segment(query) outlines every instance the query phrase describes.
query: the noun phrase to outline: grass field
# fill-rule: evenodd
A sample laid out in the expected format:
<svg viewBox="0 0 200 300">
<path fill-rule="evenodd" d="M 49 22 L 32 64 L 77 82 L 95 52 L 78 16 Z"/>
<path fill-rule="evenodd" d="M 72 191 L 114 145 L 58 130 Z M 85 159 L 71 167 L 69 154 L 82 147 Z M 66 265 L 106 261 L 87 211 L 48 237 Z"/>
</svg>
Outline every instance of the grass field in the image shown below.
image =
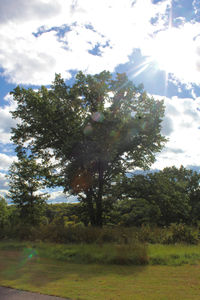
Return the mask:
<svg viewBox="0 0 200 300">
<path fill-rule="evenodd" d="M 192 245 L 180 244 L 172 245 L 150 244 L 140 244 L 124 245 L 126 244 L 117 245 L 113 243 L 101 244 L 102 245 L 94 244 L 63 244 L 24 242 L 11 241 L 9 242 L 0 242 L 0 250 L 11 251 L 19 251 L 23 257 L 30 258 L 36 256 L 42 258 L 48 258 L 73 263 L 84 263 L 88 264 L 92 263 L 103 264 L 136 265 L 163 265 L 176 266 L 186 264 L 198 264 L 200 261 L 200 245 Z"/>
<path fill-rule="evenodd" d="M 169 265 L 156 265 L 134 266 L 98 264 L 72 263 L 45 257 L 44 244 L 43 247 L 43 255 L 39 255 L 35 244 L 35 248 L 31 248 L 29 243 L 0 243 L 0 285 L 64 297 L 68 297 L 72 299 L 87 300 L 91 299 L 98 300 L 102 299 L 109 300 L 121 299 L 142 300 L 200 300 L 200 264 L 198 264 L 198 257 L 194 262 L 195 252 L 197 255 L 200 251 L 200 246 L 187 246 L 181 245 L 173 246 L 151 245 L 148 250 L 151 264 L 152 258 L 157 259 L 157 263 L 163 262 L 161 258 L 168 257 L 167 261 Z M 184 256 L 189 264 L 178 266 L 171 265 L 173 264 L 179 265 Z M 172 263 L 173 256 L 175 260 L 180 259 L 178 264 L 177 260 Z M 65 245 L 56 245 L 62 248 Z M 47 251 L 46 256 L 49 256 Z"/>
</svg>

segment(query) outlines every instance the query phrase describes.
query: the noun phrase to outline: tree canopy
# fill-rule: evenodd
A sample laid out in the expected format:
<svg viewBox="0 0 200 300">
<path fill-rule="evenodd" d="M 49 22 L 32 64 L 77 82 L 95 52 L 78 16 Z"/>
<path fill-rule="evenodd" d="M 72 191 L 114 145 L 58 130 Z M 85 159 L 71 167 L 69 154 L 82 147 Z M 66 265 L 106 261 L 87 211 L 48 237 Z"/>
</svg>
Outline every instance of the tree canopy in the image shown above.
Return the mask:
<svg viewBox="0 0 200 300">
<path fill-rule="evenodd" d="M 46 169 L 37 162 L 33 156 L 28 157 L 24 155 L 19 155 L 19 160 L 11 165 L 9 172 L 9 187 L 10 187 L 8 196 L 16 206 L 19 212 L 19 216 L 22 222 L 30 224 L 35 225 L 39 223 L 43 212 L 44 206 L 48 197 L 47 193 L 40 193 L 40 189 L 45 188 L 46 184 L 45 178 L 47 174 Z"/>
<path fill-rule="evenodd" d="M 3 229 L 7 224 L 8 226 L 9 213 L 6 201 L 5 200 L 1 195 L 0 198 L 0 229 Z"/>
<path fill-rule="evenodd" d="M 181 223 L 181 222 L 193 224 L 197 223 L 199 219 L 200 205 L 200 174 L 192 170 L 188 170 L 182 166 L 179 169 L 174 166 L 172 167 L 167 167 L 158 172 L 136 175 L 131 178 L 124 177 L 120 184 L 116 186 L 113 192 L 118 200 L 113 211 L 118 211 L 118 214 L 123 221 L 123 224 L 128 225 L 140 225 L 145 222 L 148 223 L 167 226 L 173 223 Z M 116 220 L 120 218 L 116 215 Z"/>
<path fill-rule="evenodd" d="M 161 133 L 161 124 L 164 113 L 163 101 L 159 101 L 147 95 L 142 86 L 137 87 L 127 78 L 126 74 L 117 74 L 114 80 L 109 72 L 105 71 L 93 76 L 85 75 L 81 72 L 77 74 L 75 82 L 72 86 L 67 86 L 60 75 L 56 75 L 55 80 L 49 90 L 43 86 L 36 91 L 18 86 L 12 93 L 18 105 L 13 113 L 13 118 L 20 118 L 17 127 L 12 129 L 12 140 L 16 143 L 18 152 L 28 149 L 31 153 L 49 160 L 54 159 L 56 165 L 49 179 L 49 185 L 60 185 L 67 192 L 78 196 L 88 214 L 92 225 L 102 226 L 103 220 L 103 213 L 106 206 L 106 197 L 112 184 L 116 181 L 116 177 L 138 167 L 146 169 L 155 161 L 155 154 L 162 149 L 166 140 Z"/>
</svg>

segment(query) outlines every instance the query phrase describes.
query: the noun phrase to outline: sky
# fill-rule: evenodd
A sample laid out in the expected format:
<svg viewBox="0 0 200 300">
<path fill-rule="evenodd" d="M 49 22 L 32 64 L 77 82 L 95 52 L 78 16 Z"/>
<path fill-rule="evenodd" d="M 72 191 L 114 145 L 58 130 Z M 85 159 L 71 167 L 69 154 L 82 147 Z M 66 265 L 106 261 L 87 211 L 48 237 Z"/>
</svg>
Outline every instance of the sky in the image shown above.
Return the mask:
<svg viewBox="0 0 200 300">
<path fill-rule="evenodd" d="M 16 121 L 12 120 L 10 112 L 15 109 L 16 105 L 9 93 L 18 85 L 28 87 L 37 88 L 42 85 L 50 85 L 56 73 L 60 73 L 66 81 L 73 81 L 74 75 L 80 70 L 87 74 L 94 74 L 107 70 L 114 74 L 122 72 L 126 72 L 128 76 L 136 85 L 143 83 L 144 87 L 148 94 L 158 100 L 163 99 L 166 107 L 165 114 L 162 124 L 162 132 L 168 139 L 163 151 L 156 155 L 156 162 L 151 166 L 152 170 L 161 170 L 165 167 L 182 165 L 193 170 L 200 171 L 200 29 L 200 0 L 66 0 L 0 0 L 0 146 L 0 195 L 6 195 L 8 188 L 8 181 L 5 176 L 12 162 L 16 160 L 14 148 L 10 140 L 10 128 L 15 126 Z M 53 190 L 49 201 L 55 202 L 66 201 L 60 190 Z"/>
</svg>

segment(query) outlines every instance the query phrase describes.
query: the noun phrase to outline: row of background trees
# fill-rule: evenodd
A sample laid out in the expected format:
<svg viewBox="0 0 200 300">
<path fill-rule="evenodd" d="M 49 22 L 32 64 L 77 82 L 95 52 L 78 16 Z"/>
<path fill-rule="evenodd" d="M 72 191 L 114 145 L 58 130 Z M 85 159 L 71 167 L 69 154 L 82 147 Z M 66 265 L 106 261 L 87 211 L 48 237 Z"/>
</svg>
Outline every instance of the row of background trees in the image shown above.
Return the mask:
<svg viewBox="0 0 200 300">
<path fill-rule="evenodd" d="M 193 225 L 197 225 L 200 221 L 200 190 L 199 186 L 200 180 L 200 174 L 194 171 L 184 168 L 182 165 L 179 169 L 175 167 L 170 167 L 158 172 L 152 173 L 148 173 L 145 175 L 135 175 L 130 178 L 126 177 L 120 178 L 119 182 L 112 186 L 112 193 L 105 196 L 104 200 L 107 204 L 102 217 L 104 225 L 140 226 L 146 224 L 161 226 L 167 226 L 173 223 L 183 223 Z M 91 224 L 89 216 L 82 202 L 72 203 L 47 204 L 45 200 L 46 195 L 41 194 L 35 196 L 31 199 L 27 197 L 27 193 L 31 193 L 34 187 L 29 185 L 24 188 L 24 194 L 21 194 L 21 203 L 16 199 L 14 205 L 7 205 L 5 199 L 1 198 L 0 203 L 0 224 L 1 228 L 8 226 L 14 226 L 20 222 L 26 224 L 32 225 L 47 224 L 51 223 L 59 225 L 70 226 L 83 225 L 87 226 Z M 32 180 L 34 186 L 34 177 Z"/>
<path fill-rule="evenodd" d="M 162 150 L 166 141 L 165 137 L 161 135 L 162 121 L 164 114 L 164 104 L 147 95 L 142 86 L 135 87 L 125 74 L 117 74 L 114 80 L 109 72 L 105 71 L 93 76 L 78 72 L 75 82 L 72 86 L 67 86 L 61 77 L 57 74 L 50 90 L 43 86 L 37 91 L 18 87 L 12 92 L 14 99 L 17 103 L 17 108 L 12 114 L 14 118 L 19 120 L 17 127 L 12 129 L 12 140 L 16 145 L 16 152 L 19 160 L 11 166 L 9 174 L 10 189 L 9 196 L 15 205 L 16 213 L 22 222 L 38 225 L 41 221 L 42 217 L 46 216 L 49 222 L 55 206 L 46 206 L 47 194 L 38 191 L 50 187 L 62 186 L 66 193 L 77 196 L 79 204 L 66 206 L 61 204 L 65 215 L 61 219 L 65 217 L 72 218 L 67 211 L 72 209 L 76 219 L 86 225 L 101 226 L 105 224 L 141 225 L 143 223 L 152 223 L 160 225 L 167 225 L 173 222 L 190 222 L 197 221 L 199 217 L 199 174 L 183 168 L 167 168 L 160 172 L 146 175 L 138 175 L 128 178 L 127 173 L 138 167 L 142 169 L 148 169 L 155 160 L 155 155 Z"/>
</svg>

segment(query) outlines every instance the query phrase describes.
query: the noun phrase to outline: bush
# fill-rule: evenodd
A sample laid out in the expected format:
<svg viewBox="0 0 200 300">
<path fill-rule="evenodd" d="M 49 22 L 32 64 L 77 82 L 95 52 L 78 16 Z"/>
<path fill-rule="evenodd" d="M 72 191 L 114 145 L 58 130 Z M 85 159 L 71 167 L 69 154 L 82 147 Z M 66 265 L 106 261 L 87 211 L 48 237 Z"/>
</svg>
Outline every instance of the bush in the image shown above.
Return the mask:
<svg viewBox="0 0 200 300">
<path fill-rule="evenodd" d="M 44 223 L 34 227 L 29 225 L 21 224 L 13 226 L 9 226 L 0 232 L 0 239 L 13 238 L 23 240 L 35 241 L 37 240 L 41 241 L 66 244 L 69 243 L 88 243 L 86 244 L 96 243 L 100 246 L 105 243 L 113 243 L 130 245 L 137 243 L 166 244 L 170 244 L 183 242 L 190 244 L 197 244 L 199 240 L 198 237 L 198 229 L 193 228 L 183 224 L 173 224 L 168 228 L 151 227 L 148 225 L 143 225 L 140 227 L 129 227 L 127 228 L 118 226 L 114 227 L 106 226 L 102 228 L 94 227 L 90 226 L 86 227 L 81 223 L 70 223 L 73 221 L 68 221 L 64 224 L 59 223 L 57 224 L 53 223 L 47 224 Z"/>
<path fill-rule="evenodd" d="M 154 244 L 157 243 L 162 243 L 165 238 L 166 234 L 166 229 L 157 227 L 151 227 L 148 225 L 144 225 L 144 224 L 139 228 L 138 233 L 138 240 L 142 242 L 146 242 Z"/>
<path fill-rule="evenodd" d="M 195 230 L 190 227 L 186 225 L 181 223 L 180 224 L 172 223 L 169 228 L 169 232 L 164 241 L 164 243 L 170 244 L 171 243 L 178 243 L 183 242 L 189 244 L 198 244 L 199 239 L 198 238 L 198 234 Z"/>
</svg>

